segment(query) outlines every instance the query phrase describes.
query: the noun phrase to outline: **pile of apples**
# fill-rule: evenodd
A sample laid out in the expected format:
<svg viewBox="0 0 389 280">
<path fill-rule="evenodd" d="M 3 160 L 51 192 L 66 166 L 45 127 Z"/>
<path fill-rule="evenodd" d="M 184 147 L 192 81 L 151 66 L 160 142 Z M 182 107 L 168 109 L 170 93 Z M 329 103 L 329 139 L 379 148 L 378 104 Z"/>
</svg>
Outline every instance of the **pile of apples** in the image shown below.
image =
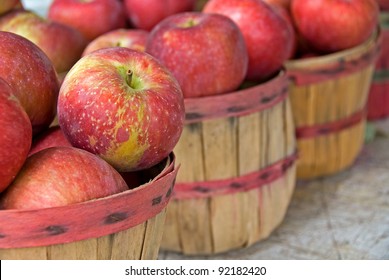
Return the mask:
<svg viewBox="0 0 389 280">
<path fill-rule="evenodd" d="M 77 36 L 81 33 L 72 27 L 41 18 L 29 11 L 11 9 L 0 15 L 0 128 L 0 205 L 1 209 L 31 209 L 61 206 L 108 196 L 137 186 L 137 176 L 131 175 L 154 167 L 167 158 L 180 137 L 184 120 L 184 106 L 181 88 L 171 73 L 152 56 L 143 52 L 121 47 L 103 49 L 81 58 L 83 48 L 69 71 L 61 85 L 57 74 L 64 70 L 54 67 L 55 59 L 50 58 L 42 46 L 46 46 L 57 57 L 67 59 L 66 52 L 72 52 L 79 46 L 69 39 L 72 32 Z M 70 40 L 61 41 L 59 49 L 55 38 L 62 37 Z M 52 125 L 58 115 L 59 126 Z M 28 37 L 37 39 L 34 44 Z M 83 41 L 87 41 L 84 35 L 80 35 Z M 70 32 L 60 33 L 65 29 Z M 114 2 L 110 0 L 97 2 Z"/>
<path fill-rule="evenodd" d="M 27 209 L 60 206 L 106 196 L 132 188 L 136 183 L 130 180 L 132 174 L 155 166 L 169 155 L 178 141 L 184 125 L 184 99 L 197 98 L 234 92 L 247 82 L 257 84 L 270 80 L 278 74 L 286 61 L 301 53 L 300 49 L 323 53 L 333 52 L 363 42 L 377 26 L 378 9 L 374 0 L 318 0 L 314 1 L 296 0 L 211 0 L 207 1 L 187 0 L 88 0 L 52 0 L 46 19 L 24 9 L 20 0 L 0 0 L 0 148 L 0 207 L 4 209 Z"/>
</svg>

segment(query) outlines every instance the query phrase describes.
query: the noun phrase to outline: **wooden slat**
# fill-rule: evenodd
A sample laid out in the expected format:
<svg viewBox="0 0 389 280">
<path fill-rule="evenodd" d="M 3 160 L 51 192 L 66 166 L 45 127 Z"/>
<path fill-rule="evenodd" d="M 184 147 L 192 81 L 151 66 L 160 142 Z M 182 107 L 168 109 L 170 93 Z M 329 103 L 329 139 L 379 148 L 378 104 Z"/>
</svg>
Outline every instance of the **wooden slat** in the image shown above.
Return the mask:
<svg viewBox="0 0 389 280">
<path fill-rule="evenodd" d="M 123 231 L 117 233 L 113 235 L 112 248 L 112 253 L 111 258 L 114 260 L 137 260 L 141 259 L 141 255 L 142 253 L 144 240 L 146 223 L 141 224 L 136 226 L 130 229 Z"/>
<path fill-rule="evenodd" d="M 45 247 L 32 247 L 30 248 L 26 248 L 4 249 L 0 249 L 0 259 L 3 260 L 46 260 L 48 256 L 47 253 L 47 248 Z"/>
<path fill-rule="evenodd" d="M 163 233 L 166 215 L 166 208 L 163 211 L 154 217 L 145 222 L 146 226 L 145 234 L 143 244 L 141 258 L 143 260 L 153 260 L 157 259 L 159 251 Z"/>
</svg>

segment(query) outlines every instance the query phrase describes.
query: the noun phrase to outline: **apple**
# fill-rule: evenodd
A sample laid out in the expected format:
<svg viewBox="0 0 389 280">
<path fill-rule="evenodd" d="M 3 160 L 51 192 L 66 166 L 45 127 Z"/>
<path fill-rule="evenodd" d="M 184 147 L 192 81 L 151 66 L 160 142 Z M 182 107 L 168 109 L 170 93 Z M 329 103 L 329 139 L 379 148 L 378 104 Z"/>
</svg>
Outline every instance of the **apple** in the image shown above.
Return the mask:
<svg viewBox="0 0 389 280">
<path fill-rule="evenodd" d="M 119 171 L 124 172 L 148 168 L 156 164 L 168 156 L 178 141 L 182 131 L 185 116 L 182 92 L 176 78 L 159 61 L 147 53 L 121 47 L 114 47 L 97 50 L 81 58 L 66 75 L 60 90 L 58 102 L 58 121 L 66 137 L 72 145 L 86 150 L 98 155 L 107 161 Z"/>
<path fill-rule="evenodd" d="M 283 17 L 289 26 L 288 29 L 292 30 L 291 39 L 292 43 L 292 47 L 288 56 L 287 55 L 287 59 L 290 59 L 294 57 L 297 52 L 298 46 L 299 48 L 299 43 L 293 20 L 289 11 L 289 9 L 284 7 L 279 4 L 271 4 L 276 12 L 282 17 Z"/>
<path fill-rule="evenodd" d="M 54 119 L 56 111 L 56 105 L 59 88 L 59 84 L 56 72 L 51 62 L 45 53 L 36 45 L 27 39 L 19 35 L 9 32 L 0 31 L 0 77 L 4 79 L 13 89 L 13 93 L 19 100 L 29 117 L 32 124 L 34 135 L 48 127 Z"/>
<path fill-rule="evenodd" d="M 69 205 L 108 196 L 128 190 L 127 184 L 115 169 L 102 159 L 95 155 L 83 150 L 72 147 L 52 147 L 36 153 L 29 157 L 13 182 L 6 190 L 0 199 L 0 207 L 3 209 L 31 209 L 46 208 Z"/>
<path fill-rule="evenodd" d="M 289 57 L 293 47 L 293 29 L 287 21 L 268 4 L 259 0 L 209 0 L 204 7 L 203 12 L 208 13 L 216 13 L 224 15 L 232 19 L 238 25 L 244 36 L 248 51 L 249 59 L 248 69 L 246 79 L 252 81 L 261 81 L 269 79 L 277 73 L 282 68 L 283 64 Z"/>
<path fill-rule="evenodd" d="M 47 148 L 54 147 L 70 147 L 72 146 L 64 134 L 59 126 L 58 125 L 56 126 L 52 126 L 34 137 L 31 147 L 29 151 L 28 156 L 30 156 L 35 153 Z"/>
<path fill-rule="evenodd" d="M 77 30 L 69 26 L 59 23 L 47 20 L 32 11 L 20 10 L 14 10 L 0 18 L 0 30 L 14 33 L 22 36 L 30 40 L 43 50 L 52 62 L 58 74 L 68 71 L 80 57 L 87 43 L 82 34 Z"/>
<path fill-rule="evenodd" d="M 314 1 L 294 0 L 291 4 L 291 13 L 298 31 L 312 49 L 324 53 L 330 53 L 354 47 L 362 43 L 369 38 L 378 25 L 378 21 L 379 9 L 376 0 L 318 0 Z"/>
<path fill-rule="evenodd" d="M 198 12 L 187 12 L 177 14 L 169 17 L 160 22 L 150 33 L 146 46 L 146 52 L 159 59 L 176 77 L 181 87 L 185 98 L 191 98 L 221 94 L 232 91 L 238 88 L 243 81 L 246 75 L 248 63 L 248 54 L 243 36 L 237 25 L 230 19 L 222 15 L 210 14 L 206 14 Z"/>
<path fill-rule="evenodd" d="M 16 7 L 20 4 L 19 1 L 20 0 L 0 0 L 0 15 L 4 14 L 9 11 Z"/>
<path fill-rule="evenodd" d="M 137 0 L 124 0 L 124 2 L 128 17 L 133 26 L 137 28 L 142 29 L 149 31 L 158 23 L 165 18 L 171 15 L 183 12 L 193 11 L 197 0 L 163 0 L 165 1 L 157 0 L 145 0 L 141 1 Z"/>
<path fill-rule="evenodd" d="M 116 47 L 125 47 L 141 51 L 145 50 L 146 43 L 149 33 L 148 31 L 137 29 L 117 29 L 112 31 L 111 31 L 99 36 L 88 44 L 83 53 L 83 56 L 101 48 Z"/>
<path fill-rule="evenodd" d="M 25 161 L 31 145 L 32 137 L 32 129 L 30 121 L 26 113 L 15 96 L 13 94 L 13 90 L 4 80 L 0 78 L 0 125 L 1 129 L 0 138 L 0 193 L 10 184 L 17 174 Z"/>
<path fill-rule="evenodd" d="M 107 32 L 116 29 L 126 27 L 126 16 L 123 2 L 116 0 L 54 0 L 49 7 L 48 12 L 48 18 L 54 21 L 69 25 L 80 31 L 88 41 L 90 41 Z"/>
</svg>

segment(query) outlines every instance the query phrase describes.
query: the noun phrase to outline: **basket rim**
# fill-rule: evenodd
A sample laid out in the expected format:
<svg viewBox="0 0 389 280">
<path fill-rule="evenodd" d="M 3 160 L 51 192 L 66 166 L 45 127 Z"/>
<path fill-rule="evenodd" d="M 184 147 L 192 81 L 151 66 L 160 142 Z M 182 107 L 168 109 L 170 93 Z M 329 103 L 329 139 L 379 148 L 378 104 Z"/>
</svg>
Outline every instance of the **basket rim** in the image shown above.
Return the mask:
<svg viewBox="0 0 389 280">
<path fill-rule="evenodd" d="M 369 50 L 374 49 L 381 37 L 382 30 L 379 24 L 377 27 L 367 40 L 363 43 L 357 46 L 351 48 L 336 52 L 324 55 L 313 57 L 293 59 L 289 60 L 285 62 L 285 68 L 288 70 L 296 70 L 300 69 L 323 67 L 321 66 L 331 64 L 342 59 L 352 58 L 357 57 L 362 55 Z"/>
<path fill-rule="evenodd" d="M 289 81 L 287 72 L 283 67 L 274 77 L 264 82 L 256 84 L 252 86 L 223 94 L 194 98 L 184 98 L 186 115 L 185 120 L 186 124 L 199 122 L 212 119 L 230 117 L 237 117 L 260 111 L 267 109 L 284 100 L 288 92 Z"/>
<path fill-rule="evenodd" d="M 173 152 L 169 156 L 165 168 L 152 180 L 136 188 L 101 198 L 68 205 L 49 208 L 31 209 L 14 209 L 0 210 L 0 249 L 43 246 L 74 242 L 86 239 L 100 237 L 131 228 L 144 222 L 160 213 L 167 205 L 170 199 L 179 167 L 175 167 L 175 156 Z"/>
</svg>

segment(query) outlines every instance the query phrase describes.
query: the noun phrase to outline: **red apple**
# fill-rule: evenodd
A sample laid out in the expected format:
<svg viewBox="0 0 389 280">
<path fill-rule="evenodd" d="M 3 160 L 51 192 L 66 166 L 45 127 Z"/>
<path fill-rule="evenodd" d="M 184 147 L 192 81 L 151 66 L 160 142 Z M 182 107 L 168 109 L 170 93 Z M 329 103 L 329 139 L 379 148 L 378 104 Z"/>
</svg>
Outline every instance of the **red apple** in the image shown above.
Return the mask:
<svg viewBox="0 0 389 280">
<path fill-rule="evenodd" d="M 117 0 L 54 0 L 49 7 L 48 14 L 48 18 L 54 21 L 69 25 L 80 31 L 88 41 L 90 41 L 103 34 L 109 31 L 120 28 L 125 27 L 126 23 L 126 15 L 124 9 L 123 3 Z"/>
<path fill-rule="evenodd" d="M 14 94 L 19 100 L 29 117 L 32 124 L 34 134 L 41 131 L 49 126 L 55 117 L 57 97 L 59 90 L 59 84 L 56 72 L 50 60 L 40 48 L 30 41 L 14 33 L 0 31 L 0 77 L 4 79 L 14 90 Z"/>
<path fill-rule="evenodd" d="M 0 138 L 0 193 L 10 184 L 17 174 L 25 161 L 31 145 L 32 135 L 32 129 L 30 121 L 27 115 L 17 99 L 13 94 L 13 90 L 4 80 L 0 78 L 0 125 L 1 129 Z"/>
<path fill-rule="evenodd" d="M 70 147 L 72 146 L 63 133 L 60 127 L 58 126 L 52 126 L 36 136 L 33 140 L 30 151 L 29 150 L 28 156 L 30 156 L 35 153 L 47 148 L 54 147 Z"/>
<path fill-rule="evenodd" d="M 20 0 L 0 0 L 0 15 L 4 14 L 9 11 L 16 7 L 20 4 L 19 1 Z"/>
<path fill-rule="evenodd" d="M 4 193 L 0 200 L 0 207 L 4 209 L 32 209 L 62 206 L 104 197 L 127 190 L 129 190 L 125 182 L 118 172 L 106 162 L 97 156 L 83 150 L 72 147 L 52 147 L 36 153 L 28 158 L 16 178 Z"/>
<path fill-rule="evenodd" d="M 231 20 L 225 16 L 213 14 L 206 14 L 198 12 L 187 12 L 174 15 L 167 18 L 162 21 L 151 31 L 146 47 L 146 52 L 159 59 L 175 76 L 180 84 L 185 98 L 189 98 L 213 95 L 225 93 L 236 89 L 243 81 L 246 75 L 248 60 L 248 56 L 246 47 L 243 36 L 237 25 Z"/>
<path fill-rule="evenodd" d="M 290 59 L 294 57 L 297 51 L 298 47 L 298 43 L 297 33 L 294 25 L 293 20 L 289 11 L 289 9 L 285 8 L 285 7 L 278 4 L 272 4 L 275 11 L 280 14 L 281 18 L 282 16 L 289 26 L 288 29 L 292 30 L 291 39 L 292 43 L 292 47 L 288 56 L 287 59 Z"/>
<path fill-rule="evenodd" d="M 67 74 L 61 87 L 58 102 L 58 118 L 59 124 L 67 138 L 73 146 L 84 149 L 100 156 L 120 171 L 129 171 L 151 167 L 169 155 L 178 141 L 183 128 L 184 116 L 184 108 L 182 92 L 177 81 L 172 74 L 153 57 L 147 53 L 120 47 L 101 49 L 93 52 L 80 59 Z"/>
<path fill-rule="evenodd" d="M 189 11 L 193 11 L 195 6 L 196 0 L 163 0 L 165 1 L 157 0 L 145 0 L 141 1 L 137 0 L 124 0 L 124 2 L 128 17 L 133 26 L 137 28 L 144 29 L 149 31 L 158 23 L 165 18 L 171 15 L 183 12 Z"/>
<path fill-rule="evenodd" d="M 111 31 L 99 36 L 88 44 L 83 53 L 83 56 L 92 52 L 99 49 L 111 47 L 125 47 L 136 50 L 143 51 L 145 50 L 146 42 L 149 34 L 147 31 L 138 29 L 117 29 L 112 31 Z"/>
<path fill-rule="evenodd" d="M 68 71 L 81 56 L 87 42 L 81 33 L 77 30 L 69 26 L 59 23 L 50 21 L 43 18 L 33 12 L 25 10 L 14 10 L 0 18 L 0 30 L 12 32 L 22 36 L 30 40 L 43 50 L 52 62 L 57 72 L 60 73 Z"/>
<path fill-rule="evenodd" d="M 291 5 L 291 11 L 297 30 L 309 45 L 316 50 L 325 53 L 329 53 L 351 48 L 360 44 L 367 40 L 378 25 L 378 20 L 379 10 L 376 0 L 318 0 L 314 1 L 294 0 Z"/>
<path fill-rule="evenodd" d="M 278 72 L 282 67 L 283 63 L 287 60 L 293 46 L 292 35 L 293 37 L 293 30 L 286 20 L 269 5 L 262 1 L 258 0 L 209 0 L 205 6 L 203 11 L 207 13 L 218 13 L 230 17 L 240 28 L 244 36 L 248 51 L 249 57 L 249 62 L 246 80 L 257 81 L 266 80 Z"/>
</svg>

